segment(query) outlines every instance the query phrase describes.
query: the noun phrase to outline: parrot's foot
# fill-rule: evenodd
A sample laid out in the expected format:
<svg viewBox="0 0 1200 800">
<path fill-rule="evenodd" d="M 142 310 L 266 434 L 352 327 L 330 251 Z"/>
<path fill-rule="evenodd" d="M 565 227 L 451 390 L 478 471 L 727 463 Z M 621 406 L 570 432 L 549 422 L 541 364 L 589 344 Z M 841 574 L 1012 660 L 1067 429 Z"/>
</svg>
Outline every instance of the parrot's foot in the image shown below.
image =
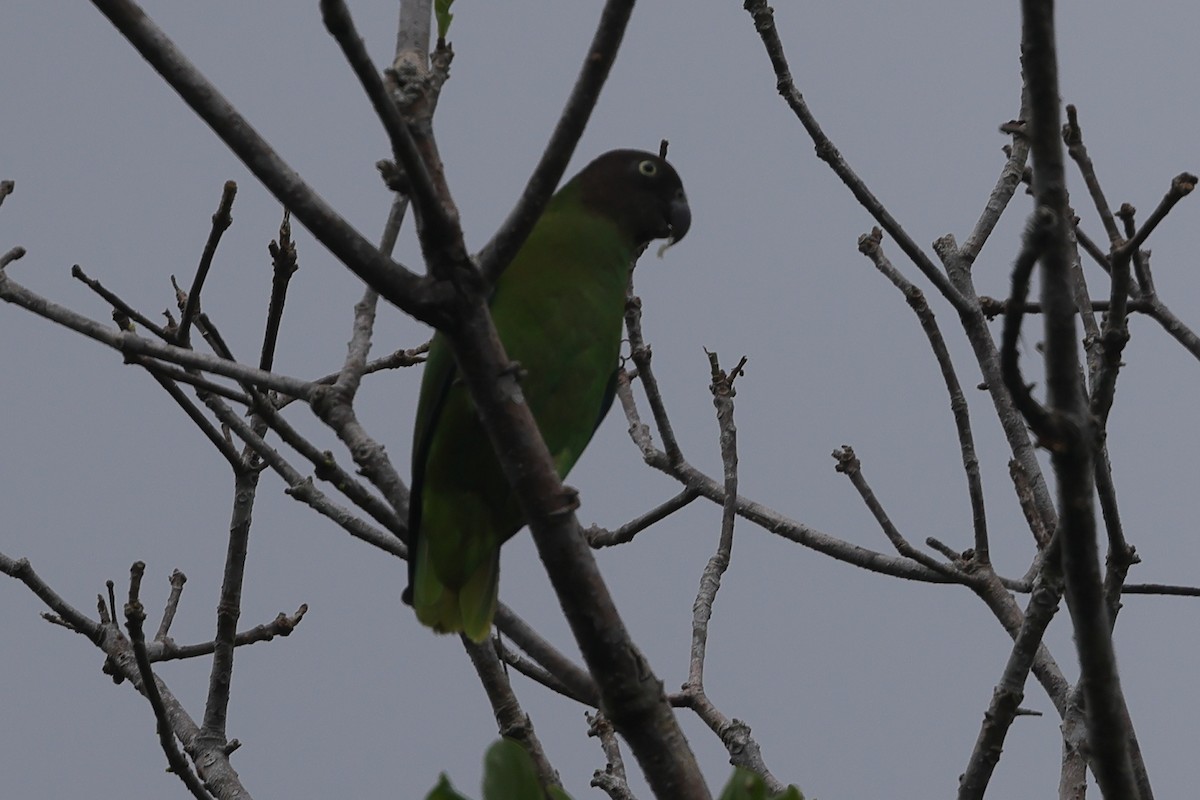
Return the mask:
<svg viewBox="0 0 1200 800">
<path fill-rule="evenodd" d="M 501 376 L 512 376 L 519 383 L 524 381 L 528 373 L 519 361 L 513 360 L 499 372 Z"/>
<path fill-rule="evenodd" d="M 562 505 L 551 513 L 552 516 L 565 516 L 571 514 L 580 507 L 579 494 L 578 490 L 568 485 L 564 485 L 561 497 Z"/>
</svg>

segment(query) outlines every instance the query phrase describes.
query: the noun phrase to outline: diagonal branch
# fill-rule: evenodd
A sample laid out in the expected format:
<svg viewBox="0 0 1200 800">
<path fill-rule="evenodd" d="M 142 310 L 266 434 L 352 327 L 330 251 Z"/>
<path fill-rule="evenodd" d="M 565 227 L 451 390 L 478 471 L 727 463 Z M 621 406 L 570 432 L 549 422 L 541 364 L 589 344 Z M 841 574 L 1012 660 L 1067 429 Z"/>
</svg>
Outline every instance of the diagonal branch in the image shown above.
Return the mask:
<svg viewBox="0 0 1200 800">
<path fill-rule="evenodd" d="M 226 181 L 218 209 L 212 216 L 212 225 L 202 253 L 200 261 L 187 296 L 186 306 L 182 311 L 180 323 L 173 337 L 174 343 L 184 347 L 189 347 L 189 332 L 194 318 L 199 311 L 200 294 L 211 267 L 215 253 L 223 234 L 232 224 L 231 208 L 238 188 L 234 181 Z"/>
<path fill-rule="evenodd" d="M 614 61 L 634 6 L 633 0 L 607 0 L 576 82 L 538 164 L 530 176 L 520 198 L 504 222 L 478 256 L 480 269 L 489 285 L 495 280 L 516 254 L 540 217 L 550 197 L 561 178 L 589 119 Z"/>
<path fill-rule="evenodd" d="M 918 318 L 938 364 L 949 397 L 971 504 L 974 536 L 974 557 L 978 564 L 990 564 L 987 522 L 978 458 L 976 453 L 968 405 L 947 346 L 933 313 L 924 297 L 924 293 L 895 268 L 881 249 L 882 231 L 877 228 L 859 238 L 859 249 L 904 295 Z"/>
<path fill-rule="evenodd" d="M 812 139 L 819 158 L 826 162 L 864 208 L 900 247 L 925 276 L 960 313 L 970 313 L 970 302 L 957 291 L 945 274 L 937 268 L 931 259 L 914 241 L 855 172 L 820 126 L 794 81 L 775 23 L 773 10 L 765 0 L 745 0 L 744 7 L 750 14 L 775 73 L 777 89 Z"/>
<path fill-rule="evenodd" d="M 270 389 L 308 400 L 316 386 L 310 382 L 257 369 L 234 361 L 155 341 L 128 331 L 116 330 L 55 303 L 31 291 L 12 279 L 5 270 L 0 270 L 0 300 L 14 304 L 108 346 L 126 356 L 145 356 L 228 377 L 266 389 Z"/>
<path fill-rule="evenodd" d="M 199 71 L 132 0 L 92 0 L 94 4 L 163 78 L 281 203 L 326 247 L 352 271 L 391 302 L 419 319 L 429 322 L 434 320 L 438 304 L 448 296 L 449 287 L 444 291 L 435 289 L 430 281 L 413 273 L 382 254 L 331 207 L 279 156 L 269 144 Z"/>
<path fill-rule="evenodd" d="M 1045 567 L 1035 583 L 1019 632 L 1015 635 L 1012 649 L 1000 680 L 995 688 L 967 767 L 959 778 L 958 800 L 982 800 L 990 779 L 999 760 L 1005 739 L 1023 699 L 1025 683 L 1037 657 L 1045 631 L 1058 609 L 1062 588 L 1062 577 L 1057 568 L 1058 548 L 1054 546 L 1043 563 Z"/>
<path fill-rule="evenodd" d="M 549 760 L 535 732 L 531 719 L 522 708 L 492 641 L 475 643 L 465 636 L 460 636 L 462 643 L 475 669 L 491 705 L 500 736 L 514 740 L 521 744 L 533 761 L 542 789 L 547 792 L 552 786 L 561 790 L 561 779 Z"/>
</svg>

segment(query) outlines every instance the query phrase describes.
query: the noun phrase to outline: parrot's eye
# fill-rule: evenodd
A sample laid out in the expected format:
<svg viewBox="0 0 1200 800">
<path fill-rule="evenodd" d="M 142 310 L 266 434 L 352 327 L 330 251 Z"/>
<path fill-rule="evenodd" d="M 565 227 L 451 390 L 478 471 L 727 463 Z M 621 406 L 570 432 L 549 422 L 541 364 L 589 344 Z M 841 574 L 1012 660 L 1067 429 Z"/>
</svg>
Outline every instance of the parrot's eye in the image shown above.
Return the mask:
<svg viewBox="0 0 1200 800">
<path fill-rule="evenodd" d="M 638 163 L 638 171 L 643 175 L 649 177 L 654 177 L 658 172 L 658 167 L 656 163 L 650 160 L 644 160 Z"/>
</svg>

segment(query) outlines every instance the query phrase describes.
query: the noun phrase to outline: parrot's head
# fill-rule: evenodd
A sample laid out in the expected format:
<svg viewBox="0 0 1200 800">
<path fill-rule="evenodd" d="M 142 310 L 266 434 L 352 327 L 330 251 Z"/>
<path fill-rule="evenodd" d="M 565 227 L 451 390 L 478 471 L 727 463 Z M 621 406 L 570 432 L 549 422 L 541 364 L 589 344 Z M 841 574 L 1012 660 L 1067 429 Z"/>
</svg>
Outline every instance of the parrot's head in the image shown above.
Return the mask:
<svg viewBox="0 0 1200 800">
<path fill-rule="evenodd" d="M 578 176 L 584 204 L 596 213 L 612 219 L 639 249 L 655 239 L 667 238 L 672 244 L 683 239 L 690 227 L 691 213 L 681 181 L 675 169 L 664 159 L 653 153 L 637 150 L 612 150 L 593 160 Z"/>
</svg>

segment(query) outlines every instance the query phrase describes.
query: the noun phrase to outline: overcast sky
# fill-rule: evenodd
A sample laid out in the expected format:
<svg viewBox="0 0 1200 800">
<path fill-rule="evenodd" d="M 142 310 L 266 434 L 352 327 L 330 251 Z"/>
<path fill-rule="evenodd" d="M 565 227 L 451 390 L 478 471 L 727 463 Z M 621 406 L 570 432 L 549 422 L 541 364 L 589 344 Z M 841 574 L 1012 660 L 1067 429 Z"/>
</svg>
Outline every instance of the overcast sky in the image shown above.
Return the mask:
<svg viewBox="0 0 1200 800">
<path fill-rule="evenodd" d="M 769 64 L 742 4 L 674 0 L 641 5 L 570 172 L 611 147 L 655 148 L 664 136 L 693 205 L 692 233 L 662 260 L 646 257 L 636 275 L 660 381 L 687 459 L 719 476 L 719 456 L 704 348 L 749 362 L 737 394 L 742 493 L 824 532 L 885 552 L 887 543 L 828 453 L 851 443 L 880 499 L 908 539 L 970 547 L 970 512 L 947 397 L 915 316 L 854 245 L 873 223 L 823 163 L 776 93 Z M 270 279 L 268 249 L 282 210 L 90 4 L 8 0 L 0 8 L 0 177 L 17 181 L 0 214 L 0 251 L 22 244 L 30 253 L 9 272 L 34 291 L 104 321 L 109 310 L 68 274 L 76 262 L 150 316 L 173 304 L 168 276 L 191 279 L 225 180 L 240 184 L 234 215 L 205 290 L 205 307 L 243 358 L 257 354 Z M 750 723 L 773 773 L 819 798 L 951 797 L 1011 644 L 992 614 L 965 588 L 911 584 L 856 570 L 739 521 L 732 563 L 715 606 L 706 679 L 711 698 L 725 714 Z M 238 650 L 228 734 L 244 743 L 232 761 L 255 797 L 420 797 L 445 769 L 463 792 L 477 795 L 480 757 L 496 730 L 485 696 L 457 639 L 432 636 L 400 602 L 404 564 L 350 538 L 291 499 L 269 474 L 258 491 L 241 622 L 247 628 L 307 602 L 311 610 L 293 637 Z M 63 596 L 88 613 L 109 578 L 123 591 L 131 561 L 147 562 L 145 598 L 155 625 L 172 568 L 190 577 L 172 634 L 182 643 L 211 639 L 229 518 L 231 477 L 223 460 L 153 381 L 112 352 L 10 305 L 0 307 L 0 553 L 27 558 Z M 919 244 L 969 233 L 1003 165 L 1001 124 L 1019 113 L 1018 2 L 800 3 L 779 0 L 776 15 L 798 84 L 830 137 Z M 388 143 L 312 2 L 157 2 L 144 8 L 307 180 L 369 239 L 378 238 L 390 201 L 373 167 Z M 40 620 L 41 603 L 18 582 L 0 579 L 0 793 L 9 798 L 183 796 L 164 764 L 147 701 L 100 673 L 103 656 L 86 641 Z M 457 53 L 435 124 L 470 246 L 479 248 L 505 216 L 543 146 L 580 63 L 601 3 L 459 2 L 450 37 Z M 1063 99 L 1075 104 L 1109 201 L 1151 210 L 1179 171 L 1198 169 L 1197 6 L 1192 2 L 1142 3 L 1059 2 Z M 1198 363 L 1150 321 L 1135 317 L 1108 438 L 1127 534 L 1143 559 L 1129 580 L 1200 584 Z M 1200 712 L 1197 600 L 1129 597 L 1115 635 L 1130 710 L 1157 795 L 1178 798 L 1193 792 Z M 686 679 L 691 609 L 701 570 L 716 546 L 720 509 L 703 500 L 599 560 L 635 638 L 670 690 Z M 340 366 L 361 284 L 303 231 L 298 231 L 300 265 L 287 306 L 277 370 L 306 379 Z M 568 481 L 582 492 L 581 521 L 615 527 L 679 490 L 645 466 L 613 413 Z M 987 395 L 969 388 L 998 570 L 1015 578 L 1025 572 L 1033 550 L 1009 486 L 1004 445 Z M 1059 723 L 1045 694 L 1031 681 L 1024 705 L 1046 714 L 1016 720 L 990 796 L 1049 797 L 1057 789 Z M 568 790 L 577 797 L 600 796 L 587 782 L 605 761 L 577 706 L 515 676 L 514 684 Z M 1200 326 L 1196 200 L 1187 199 L 1151 239 L 1158 290 L 1184 321 Z M 505 546 L 501 598 L 573 656 L 575 648 L 527 533 Z M 360 415 L 405 476 L 419 371 L 368 378 Z M 974 268 L 981 292 L 1003 295 L 1030 199 L 1018 196 Z M 395 40 L 395 0 L 349 3 L 377 64 L 389 63 Z M 197 719 L 202 713 L 208 662 L 162 664 L 160 674 Z M 721 743 L 687 712 L 680 717 L 715 791 L 730 773 Z M 387 308 L 376 329 L 376 354 L 423 342 L 429 331 Z M 980 377 L 948 304 L 930 295 L 967 388 Z M 1064 611 L 1046 640 L 1068 676 L 1078 671 Z M 1103 235 L 1073 172 L 1074 204 L 1095 239 Z M 291 417 L 337 453 L 338 445 L 304 409 Z M 1024 364 L 1034 375 L 1038 322 L 1025 333 Z M 396 257 L 422 269 L 410 228 Z M 886 240 L 885 248 L 910 278 L 918 274 Z M 1087 265 L 1095 297 L 1105 293 L 1099 270 Z"/>
</svg>

